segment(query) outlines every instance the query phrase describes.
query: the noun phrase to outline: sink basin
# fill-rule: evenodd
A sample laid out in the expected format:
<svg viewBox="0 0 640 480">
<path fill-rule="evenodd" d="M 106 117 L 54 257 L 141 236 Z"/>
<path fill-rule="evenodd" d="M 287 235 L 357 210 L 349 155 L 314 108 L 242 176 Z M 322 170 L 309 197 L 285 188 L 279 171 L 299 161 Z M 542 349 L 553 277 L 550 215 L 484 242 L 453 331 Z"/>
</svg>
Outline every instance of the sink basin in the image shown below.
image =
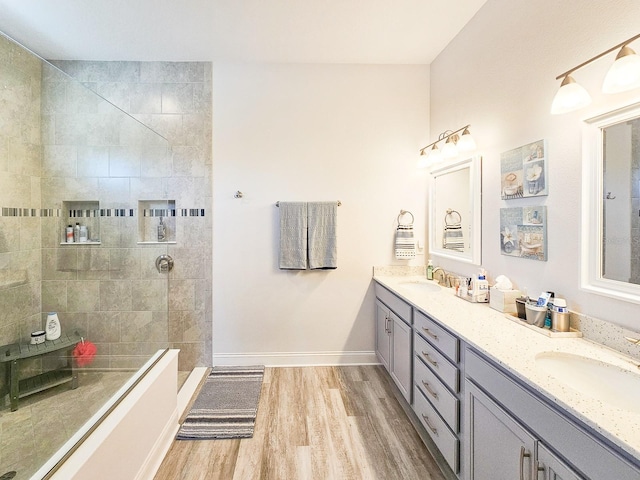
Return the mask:
<svg viewBox="0 0 640 480">
<path fill-rule="evenodd" d="M 440 290 L 440 286 L 432 282 L 425 280 L 415 280 L 411 281 L 403 281 L 399 283 L 399 287 L 406 290 L 419 293 L 424 292 L 435 292 Z"/>
<path fill-rule="evenodd" d="M 573 354 L 556 352 L 547 352 L 536 355 L 536 365 L 542 369 L 551 376 L 570 387 L 586 395 L 623 410 L 640 413 L 640 368 L 636 372 L 626 370 L 615 365 Z"/>
</svg>

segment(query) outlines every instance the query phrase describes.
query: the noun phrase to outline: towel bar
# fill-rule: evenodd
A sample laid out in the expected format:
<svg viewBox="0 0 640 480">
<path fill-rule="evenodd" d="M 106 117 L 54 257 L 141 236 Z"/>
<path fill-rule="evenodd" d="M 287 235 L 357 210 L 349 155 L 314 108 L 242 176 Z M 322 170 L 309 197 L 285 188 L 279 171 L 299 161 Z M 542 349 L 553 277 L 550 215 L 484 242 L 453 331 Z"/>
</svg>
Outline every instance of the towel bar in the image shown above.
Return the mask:
<svg viewBox="0 0 640 480">
<path fill-rule="evenodd" d="M 276 207 L 279 207 L 280 206 L 280 202 L 278 200 L 275 204 Z M 341 206 L 342 205 L 341 201 L 338 200 L 337 203 L 338 206 Z"/>
</svg>

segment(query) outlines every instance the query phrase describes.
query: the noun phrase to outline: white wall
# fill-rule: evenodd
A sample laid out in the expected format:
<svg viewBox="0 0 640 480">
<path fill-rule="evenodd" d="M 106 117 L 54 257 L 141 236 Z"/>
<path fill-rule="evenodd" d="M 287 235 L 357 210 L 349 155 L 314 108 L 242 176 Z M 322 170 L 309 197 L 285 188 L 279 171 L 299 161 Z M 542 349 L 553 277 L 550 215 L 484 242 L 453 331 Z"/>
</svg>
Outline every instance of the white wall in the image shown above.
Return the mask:
<svg viewBox="0 0 640 480">
<path fill-rule="evenodd" d="M 640 98 L 640 91 L 607 96 L 599 92 L 607 69 L 616 57 L 613 53 L 576 72 L 573 77 L 593 95 L 594 103 L 586 109 L 561 116 L 550 116 L 549 109 L 560 82 L 554 77 L 638 33 L 640 22 L 640 2 L 633 0 L 581 0 L 577 1 L 537 0 L 489 0 L 472 20 L 431 65 L 431 138 L 437 138 L 438 133 L 470 123 L 483 157 L 483 264 L 493 278 L 499 274 L 506 274 L 533 296 L 547 288 L 568 299 L 569 308 L 640 331 L 638 320 L 639 306 L 583 292 L 579 287 L 581 192 L 581 120 L 621 105 L 623 101 Z M 548 142 L 549 183 L 550 193 L 548 197 L 507 201 L 500 200 L 500 153 L 543 138 Z M 529 205 L 543 204 L 548 206 L 548 262 L 540 262 L 501 255 L 499 245 L 499 211 L 500 207 Z M 441 261 L 443 267 L 463 273 L 475 273 L 475 269 L 449 261 Z M 640 51 L 640 43 L 632 47 Z"/>
<path fill-rule="evenodd" d="M 406 208 L 415 214 L 417 233 L 424 243 L 426 210 L 426 175 L 415 169 L 418 149 L 428 143 L 429 66 L 277 65 L 214 65 L 213 86 L 214 272 L 213 339 L 214 363 L 243 363 L 288 364 L 374 361 L 374 295 L 370 284 L 373 265 L 408 264 L 393 258 L 393 236 L 399 211 Z M 341 200 L 338 210 L 338 270 L 302 272 L 280 271 L 277 267 L 279 210 L 274 205 L 278 201 Z M 233 198 L 237 189 L 246 194 L 242 200 Z M 423 266 L 423 255 L 409 263 Z"/>
</svg>

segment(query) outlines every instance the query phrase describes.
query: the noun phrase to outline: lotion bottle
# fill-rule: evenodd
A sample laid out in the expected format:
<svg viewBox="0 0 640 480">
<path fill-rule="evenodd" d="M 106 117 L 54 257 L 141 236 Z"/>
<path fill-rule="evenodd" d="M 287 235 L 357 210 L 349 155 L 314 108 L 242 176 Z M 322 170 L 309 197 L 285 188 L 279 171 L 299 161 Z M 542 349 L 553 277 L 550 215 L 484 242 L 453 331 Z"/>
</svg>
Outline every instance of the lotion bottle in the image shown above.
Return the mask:
<svg viewBox="0 0 640 480">
<path fill-rule="evenodd" d="M 50 312 L 47 316 L 45 330 L 45 340 L 55 340 L 59 338 L 61 334 L 61 326 L 56 312 Z"/>
</svg>

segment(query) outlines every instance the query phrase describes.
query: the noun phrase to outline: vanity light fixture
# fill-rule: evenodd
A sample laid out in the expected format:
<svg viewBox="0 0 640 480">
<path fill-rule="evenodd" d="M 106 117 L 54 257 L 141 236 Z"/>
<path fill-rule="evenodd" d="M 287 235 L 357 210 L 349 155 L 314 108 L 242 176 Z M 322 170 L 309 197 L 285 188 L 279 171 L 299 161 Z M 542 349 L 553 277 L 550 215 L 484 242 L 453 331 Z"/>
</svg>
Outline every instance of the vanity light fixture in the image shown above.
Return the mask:
<svg viewBox="0 0 640 480">
<path fill-rule="evenodd" d="M 448 130 L 440 134 L 436 141 L 420 149 L 420 157 L 417 164 L 417 168 L 425 168 L 445 160 L 457 157 L 459 153 L 465 153 L 470 152 L 476 149 L 476 144 L 469 130 L 470 125 L 467 125 L 454 131 Z M 441 151 L 437 145 L 440 141 L 446 141 Z M 459 131 L 463 134 L 458 135 Z"/>
<path fill-rule="evenodd" d="M 570 74 L 611 52 L 620 49 L 614 62 L 607 73 L 602 87 L 603 93 L 617 93 L 640 87 L 640 57 L 627 45 L 640 37 L 639 34 L 599 54 L 556 77 L 556 80 L 562 79 L 561 85 L 553 100 L 551 108 L 551 114 L 564 114 L 585 107 L 591 103 L 591 98 L 586 89 L 579 85 Z"/>
</svg>

